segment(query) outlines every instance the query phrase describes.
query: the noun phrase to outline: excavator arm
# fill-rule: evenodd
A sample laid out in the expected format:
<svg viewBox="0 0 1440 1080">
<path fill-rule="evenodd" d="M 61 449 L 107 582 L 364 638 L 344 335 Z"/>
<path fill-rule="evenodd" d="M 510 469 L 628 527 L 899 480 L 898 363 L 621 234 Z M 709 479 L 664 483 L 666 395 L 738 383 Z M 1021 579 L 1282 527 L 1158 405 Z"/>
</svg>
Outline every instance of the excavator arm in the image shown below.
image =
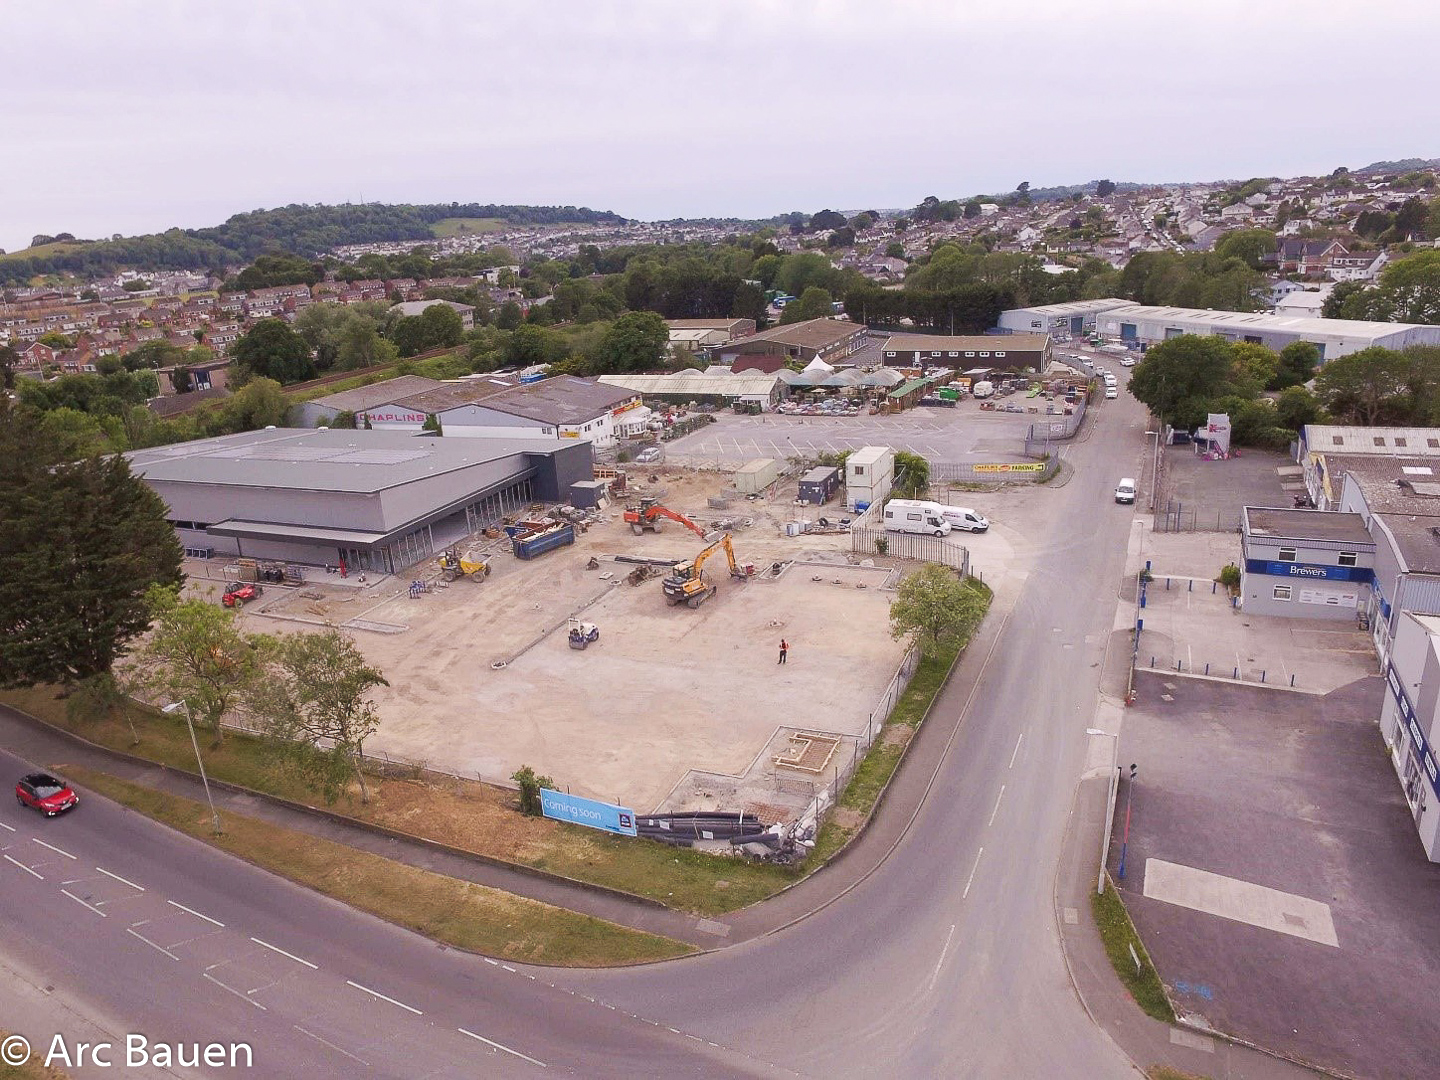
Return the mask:
<svg viewBox="0 0 1440 1080">
<path fill-rule="evenodd" d="M 727 557 L 729 568 L 732 574 L 738 573 L 738 568 L 734 554 L 730 534 L 726 533 L 720 539 L 708 546 L 700 553 L 696 557 L 693 564 L 695 576 L 699 576 L 705 562 L 719 550 L 723 550 Z"/>
<path fill-rule="evenodd" d="M 662 516 L 678 522 L 703 538 L 706 533 L 698 525 L 680 513 L 671 510 L 663 506 L 654 506 L 648 516 L 652 518 Z"/>
</svg>

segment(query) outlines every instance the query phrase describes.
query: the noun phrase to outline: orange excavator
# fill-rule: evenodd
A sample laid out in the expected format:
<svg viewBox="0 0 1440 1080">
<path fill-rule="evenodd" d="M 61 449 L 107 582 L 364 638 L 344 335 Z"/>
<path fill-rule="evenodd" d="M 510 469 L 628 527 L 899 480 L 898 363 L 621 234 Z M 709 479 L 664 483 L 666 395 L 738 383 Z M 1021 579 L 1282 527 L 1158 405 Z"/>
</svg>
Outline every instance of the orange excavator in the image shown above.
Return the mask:
<svg viewBox="0 0 1440 1080">
<path fill-rule="evenodd" d="M 625 507 L 624 520 L 636 535 L 640 535 L 647 529 L 658 533 L 663 531 L 663 520 L 667 518 L 678 522 L 703 538 L 706 533 L 696 524 L 686 517 L 661 505 L 657 499 L 650 497 L 642 497 L 639 504 Z"/>
</svg>

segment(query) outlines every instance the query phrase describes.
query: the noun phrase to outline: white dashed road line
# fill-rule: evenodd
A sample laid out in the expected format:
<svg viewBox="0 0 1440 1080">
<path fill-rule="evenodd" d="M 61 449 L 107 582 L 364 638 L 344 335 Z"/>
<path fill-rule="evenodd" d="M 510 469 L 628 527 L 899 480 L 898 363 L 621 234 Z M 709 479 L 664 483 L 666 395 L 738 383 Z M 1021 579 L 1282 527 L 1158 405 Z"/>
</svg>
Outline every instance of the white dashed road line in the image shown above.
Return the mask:
<svg viewBox="0 0 1440 1080">
<path fill-rule="evenodd" d="M 983 846 L 977 853 L 975 862 L 962 894 L 962 899 L 968 898 L 968 893 L 970 889 L 981 858 L 983 855 Z"/>
<path fill-rule="evenodd" d="M 168 904 L 208 922 L 220 928 L 224 928 L 225 924 L 219 921 L 172 900 L 166 900 Z"/>
<path fill-rule="evenodd" d="M 108 918 L 107 914 L 71 892 L 67 889 L 61 888 L 61 892 L 82 906 L 90 910 L 103 918 Z"/>
<path fill-rule="evenodd" d="M 278 954 L 282 955 L 313 970 L 318 970 L 318 965 L 290 953 L 258 938 L 252 936 L 250 940 L 255 943 Z"/>
<path fill-rule="evenodd" d="M 32 838 L 33 842 L 67 858 L 75 860 L 75 856 L 38 838 Z"/>
<path fill-rule="evenodd" d="M 374 997 L 406 1010 L 415 1015 L 423 1015 L 422 1011 L 355 982 L 347 979 L 346 984 Z"/>
<path fill-rule="evenodd" d="M 9 862 L 23 870 L 27 873 L 40 880 L 44 880 L 43 876 L 28 866 L 14 859 L 9 854 L 3 856 L 5 860 Z"/>
<path fill-rule="evenodd" d="M 456 1028 L 459 1032 L 471 1038 L 481 1042 L 495 1049 L 512 1055 L 542 1068 L 549 1068 L 546 1064 L 503 1045 L 488 1039 L 464 1028 Z"/>
<path fill-rule="evenodd" d="M 141 892 L 146 891 L 144 887 L 97 866 L 95 870 L 117 881 Z"/>
<path fill-rule="evenodd" d="M 298 1025 L 292 1025 L 296 1030 L 348 1058 L 368 1067 L 370 1063 L 362 1059 L 314 1033 Z"/>
</svg>

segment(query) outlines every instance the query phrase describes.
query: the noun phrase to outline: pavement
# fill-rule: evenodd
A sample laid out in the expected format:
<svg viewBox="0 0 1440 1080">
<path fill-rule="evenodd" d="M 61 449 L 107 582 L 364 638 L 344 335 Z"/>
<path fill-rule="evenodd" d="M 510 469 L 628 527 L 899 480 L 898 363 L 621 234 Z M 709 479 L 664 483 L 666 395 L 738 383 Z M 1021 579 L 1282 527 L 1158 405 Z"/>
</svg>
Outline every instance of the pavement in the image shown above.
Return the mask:
<svg viewBox="0 0 1440 1080">
<path fill-rule="evenodd" d="M 1425 997 L 1405 990 L 1440 981 L 1440 867 L 1426 859 L 1376 725 L 1384 685 L 1379 677 L 1361 678 L 1322 696 L 1142 673 L 1137 679 L 1138 701 L 1125 712 L 1120 761 L 1139 763 L 1122 893 L 1176 1006 L 1198 1022 L 1345 1075 L 1413 1080 L 1434 1075 L 1432 1047 L 1440 1036 L 1440 1019 Z M 1111 866 L 1117 862 L 1121 838 L 1112 840 Z"/>
<path fill-rule="evenodd" d="M 525 1070 L 532 1060 L 585 1076 L 637 1075 L 990 1076 L 1120 1077 L 1161 1062 L 1211 1076 L 1294 1076 L 1272 1059 L 1226 1043 L 1197 1049 L 1192 1032 L 1153 1024 L 1129 1003 L 1106 962 L 1095 963 L 1082 882 L 1097 873 L 1111 741 L 1085 733 L 1116 701 L 1114 672 L 1126 657 L 1113 627 L 1134 516 L 1111 498 L 1113 466 L 1138 470 L 1146 446 L 1142 409 L 1122 396 L 1071 449 L 1074 475 L 1026 542 L 1026 555 L 995 575 L 996 606 L 924 725 L 870 829 L 832 865 L 769 901 L 726 917 L 724 948 L 680 961 L 616 971 L 563 971 L 494 964 L 435 945 L 283 882 L 99 799 L 44 833 L 61 855 L 34 846 L 36 819 L 3 819 L 23 831 L 0 842 L 23 853 L 2 895 L 32 889 L 18 911 L 6 910 L 5 956 L 49 974 L 98 1014 L 210 1039 L 260 1031 L 287 1061 L 306 1061 L 308 1076 L 354 1075 L 353 1058 L 375 1057 L 377 1075 L 474 1076 L 477 1047 L 491 1071 Z M 104 868 L 146 888 L 139 920 L 113 920 L 56 893 L 51 858 L 81 863 L 87 882 Z M 226 925 L 220 939 L 198 925 L 165 936 L 178 960 L 123 932 L 188 910 Z M 275 946 L 316 966 L 285 965 L 264 951 Z"/>
<path fill-rule="evenodd" d="M 1284 507 L 1293 506 L 1293 495 L 1284 489 L 1278 469 L 1294 465 L 1294 461 L 1282 454 L 1245 448 L 1238 457 L 1209 462 L 1196 454 L 1192 445 L 1161 447 L 1161 484 L 1154 502 L 1158 520 L 1164 520 L 1168 514 L 1171 528 L 1235 532 L 1240 527 L 1240 509 L 1246 505 Z"/>
</svg>

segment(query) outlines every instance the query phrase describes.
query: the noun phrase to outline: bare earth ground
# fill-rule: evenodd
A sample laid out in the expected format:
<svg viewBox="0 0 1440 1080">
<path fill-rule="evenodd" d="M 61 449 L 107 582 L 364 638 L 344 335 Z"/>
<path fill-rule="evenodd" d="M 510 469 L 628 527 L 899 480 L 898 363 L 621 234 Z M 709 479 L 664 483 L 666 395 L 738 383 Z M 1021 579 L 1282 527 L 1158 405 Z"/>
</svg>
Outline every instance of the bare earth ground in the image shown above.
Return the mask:
<svg viewBox="0 0 1440 1080">
<path fill-rule="evenodd" d="M 769 504 L 738 501 L 726 512 L 706 507 L 706 497 L 728 487 L 728 475 L 667 471 L 656 485 L 665 503 L 708 528 L 721 517 L 751 518 L 754 524 L 733 534 L 738 559 L 764 569 L 777 560 L 817 560 L 825 565 L 792 564 L 778 579 L 731 583 L 721 554 L 706 567 L 720 592 L 698 610 L 665 605 L 657 578 L 633 587 L 622 581 L 632 566 L 612 561 L 615 554 L 692 558 L 705 542 L 673 522 L 660 534 L 633 535 L 614 504 L 574 545 L 523 563 L 503 548 L 485 582 L 458 581 L 411 600 L 408 580 L 434 576 L 433 562 L 367 586 L 319 573 L 301 590 L 272 588 L 242 616 L 251 629 L 277 633 L 356 618 L 395 632 L 353 631 L 361 649 L 393 683 L 377 696 L 383 723 L 366 752 L 379 751 L 501 783 L 525 763 L 576 793 L 650 810 L 692 769 L 730 774 L 743 772 L 783 725 L 854 735 L 862 729 L 905 652 L 888 634 L 887 570 L 847 568 L 848 535 L 784 537 L 783 522 L 803 515 L 784 496 Z M 584 606 L 582 617 L 601 626 L 601 640 L 583 652 L 568 648 L 564 620 Z M 780 637 L 790 642 L 789 664 L 776 664 Z M 585 569 L 592 555 L 601 567 Z"/>
</svg>

